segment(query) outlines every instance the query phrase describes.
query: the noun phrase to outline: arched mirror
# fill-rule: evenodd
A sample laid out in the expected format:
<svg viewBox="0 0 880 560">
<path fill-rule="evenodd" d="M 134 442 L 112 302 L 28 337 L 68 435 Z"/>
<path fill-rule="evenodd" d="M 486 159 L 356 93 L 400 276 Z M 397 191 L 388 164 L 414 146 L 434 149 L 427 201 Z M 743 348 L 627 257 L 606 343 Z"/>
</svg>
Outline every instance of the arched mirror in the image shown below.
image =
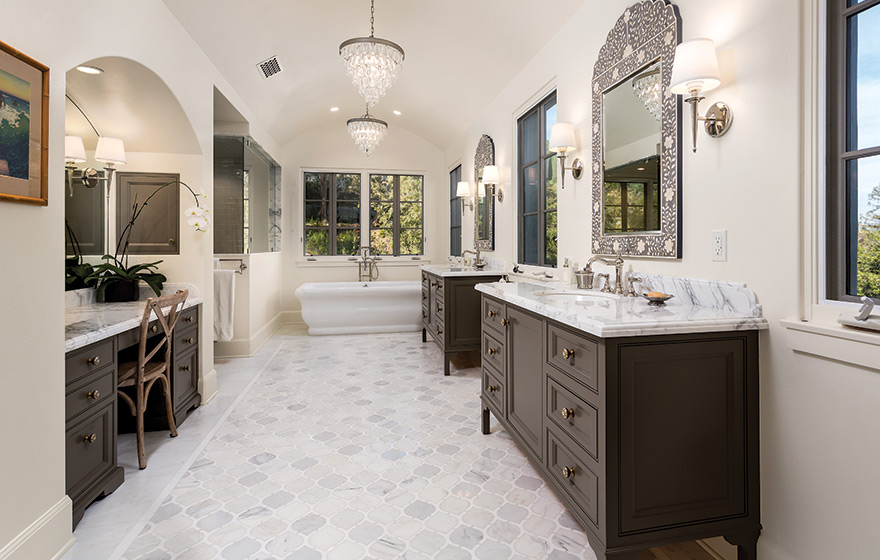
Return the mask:
<svg viewBox="0 0 880 560">
<path fill-rule="evenodd" d="M 475 246 L 481 250 L 494 250 L 494 202 L 496 198 L 492 196 L 494 185 L 486 186 L 482 184 L 483 170 L 486 166 L 495 164 L 493 139 L 487 135 L 483 135 L 478 144 L 475 155 L 474 166 L 474 177 L 477 185 L 475 215 Z"/>
<path fill-rule="evenodd" d="M 680 41 L 680 19 L 677 8 L 666 0 L 646 0 L 628 8 L 610 32 L 594 67 L 593 82 L 593 184 L 592 249 L 594 253 L 676 258 L 681 258 L 680 157 L 680 122 L 681 100 L 669 90 L 675 48 Z"/>
</svg>

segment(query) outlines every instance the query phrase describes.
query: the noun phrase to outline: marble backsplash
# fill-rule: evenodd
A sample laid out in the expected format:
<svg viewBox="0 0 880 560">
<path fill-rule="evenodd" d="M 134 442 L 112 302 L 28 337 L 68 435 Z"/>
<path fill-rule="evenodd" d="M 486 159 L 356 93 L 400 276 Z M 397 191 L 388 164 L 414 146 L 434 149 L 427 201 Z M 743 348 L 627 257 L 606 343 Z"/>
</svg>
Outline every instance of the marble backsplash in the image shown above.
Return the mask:
<svg viewBox="0 0 880 560">
<path fill-rule="evenodd" d="M 73 290 L 65 292 L 65 309 L 75 307 L 79 307 L 96 303 L 96 290 L 92 288 L 85 288 L 87 289 Z M 181 283 L 165 283 L 162 292 L 163 295 L 172 294 L 179 290 L 189 290 L 189 297 L 201 297 L 197 288 L 191 284 Z M 140 300 L 144 302 L 148 298 L 156 295 L 150 287 L 142 283 L 140 287 Z"/>
<path fill-rule="evenodd" d="M 641 292 L 656 291 L 674 295 L 678 302 L 689 305 L 725 310 L 737 313 L 741 313 L 756 317 L 762 316 L 762 306 L 758 303 L 757 296 L 743 283 L 727 282 L 658 275 L 642 274 Z"/>
</svg>

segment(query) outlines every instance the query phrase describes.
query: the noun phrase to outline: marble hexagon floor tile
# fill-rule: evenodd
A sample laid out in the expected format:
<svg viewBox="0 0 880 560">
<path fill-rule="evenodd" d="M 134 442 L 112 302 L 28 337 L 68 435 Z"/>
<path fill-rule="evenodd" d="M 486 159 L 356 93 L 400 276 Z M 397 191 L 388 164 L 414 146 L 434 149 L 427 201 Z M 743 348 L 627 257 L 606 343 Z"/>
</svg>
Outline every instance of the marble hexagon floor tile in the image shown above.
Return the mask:
<svg viewBox="0 0 880 560">
<path fill-rule="evenodd" d="M 595 559 L 584 533 L 501 428 L 494 423 L 491 436 L 479 432 L 479 369 L 466 362 L 449 377 L 442 376 L 442 355 L 433 343 L 422 344 L 419 333 L 322 337 L 292 337 L 284 340 L 264 371 L 225 420 L 122 557 L 129 560 L 252 559 L 461 559 L 500 560 L 534 558 L 558 560 Z"/>
</svg>

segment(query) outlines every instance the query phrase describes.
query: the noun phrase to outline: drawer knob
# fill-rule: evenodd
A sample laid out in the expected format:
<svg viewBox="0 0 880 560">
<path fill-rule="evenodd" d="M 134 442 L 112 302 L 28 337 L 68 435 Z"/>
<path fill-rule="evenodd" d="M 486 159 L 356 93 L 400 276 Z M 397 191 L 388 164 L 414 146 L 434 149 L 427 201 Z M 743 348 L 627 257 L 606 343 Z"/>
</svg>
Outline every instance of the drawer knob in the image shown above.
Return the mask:
<svg viewBox="0 0 880 560">
<path fill-rule="evenodd" d="M 567 479 L 573 478 L 575 475 L 575 467 L 563 467 L 562 472 L 563 476 Z"/>
<path fill-rule="evenodd" d="M 100 391 L 96 390 L 92 391 L 87 392 L 87 399 L 90 400 L 97 400 L 99 399 L 101 395 Z"/>
<path fill-rule="evenodd" d="M 99 356 L 96 356 L 88 358 L 87 363 L 90 365 L 95 366 L 99 364 L 100 362 L 100 358 Z"/>
<path fill-rule="evenodd" d="M 507 319 L 502 319 L 501 321 L 501 325 L 505 327 L 509 325 L 510 323 L 511 322 Z"/>
<path fill-rule="evenodd" d="M 189 371 L 191 370 L 191 366 L 189 365 L 184 365 L 186 366 L 182 366 L 179 368 L 183 371 Z"/>
<path fill-rule="evenodd" d="M 189 337 L 185 339 L 184 338 L 184 342 L 188 344 L 193 344 L 194 342 L 194 338 L 190 337 Z"/>
<path fill-rule="evenodd" d="M 497 352 L 497 350 L 493 348 L 488 348 L 487 351 L 487 355 L 491 356 L 496 354 Z"/>
<path fill-rule="evenodd" d="M 487 388 L 487 392 L 492 393 L 498 391 L 498 387 L 493 385 L 489 385 Z"/>
<path fill-rule="evenodd" d="M 186 323 L 191 323 L 194 321 L 194 317 L 190 316 L 184 319 Z"/>
<path fill-rule="evenodd" d="M 97 436 L 94 432 L 92 434 L 84 436 L 83 439 L 84 443 L 92 444 L 96 442 L 97 440 Z"/>
<path fill-rule="evenodd" d="M 439 303 L 436 307 L 436 308 L 438 312 L 442 312 L 443 308 Z"/>
<path fill-rule="evenodd" d="M 156 325 L 152 325 L 150 328 L 150 332 L 156 333 L 158 330 L 158 326 Z"/>
<path fill-rule="evenodd" d="M 561 412 L 563 418 L 566 419 L 572 418 L 575 416 L 575 412 L 573 408 L 563 408 Z"/>
<path fill-rule="evenodd" d="M 422 300 L 427 300 L 428 298 L 429 297 L 425 294 L 422 294 Z"/>
<path fill-rule="evenodd" d="M 487 318 L 492 318 L 496 317 L 497 313 L 498 312 L 494 311 L 491 310 L 487 312 Z"/>
<path fill-rule="evenodd" d="M 565 359 L 570 359 L 574 357 L 575 356 L 575 352 L 576 351 L 565 348 L 563 348 L 563 352 L 562 352 L 564 360 Z"/>
<path fill-rule="evenodd" d="M 427 318 L 427 314 L 423 309 L 422 314 L 423 319 L 426 318 Z"/>
<path fill-rule="evenodd" d="M 430 284 L 431 284 L 431 287 L 435 288 L 437 287 L 437 283 L 432 281 Z"/>
<path fill-rule="evenodd" d="M 443 334 L 443 330 L 442 328 L 438 328 L 437 331 L 438 336 L 439 334 Z"/>
</svg>

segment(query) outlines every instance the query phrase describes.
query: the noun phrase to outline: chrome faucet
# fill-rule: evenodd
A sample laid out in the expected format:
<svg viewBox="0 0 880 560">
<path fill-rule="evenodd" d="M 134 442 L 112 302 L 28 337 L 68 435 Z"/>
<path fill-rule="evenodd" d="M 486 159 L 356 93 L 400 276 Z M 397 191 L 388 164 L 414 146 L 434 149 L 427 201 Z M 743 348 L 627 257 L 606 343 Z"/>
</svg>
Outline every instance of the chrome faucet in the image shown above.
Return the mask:
<svg viewBox="0 0 880 560">
<path fill-rule="evenodd" d="M 598 262 L 610 266 L 614 266 L 616 275 L 614 289 L 609 291 L 617 295 L 622 295 L 625 293 L 623 279 L 623 269 L 624 261 L 619 252 L 615 259 L 613 260 L 600 256 L 594 256 L 589 259 L 583 270 L 587 272 L 593 272 L 591 267 L 594 262 Z M 609 285 L 610 281 L 606 278 L 606 287 Z"/>
<path fill-rule="evenodd" d="M 478 246 L 475 246 L 476 251 L 470 250 L 466 250 L 462 251 L 462 258 L 467 254 L 474 254 L 473 268 L 480 270 L 486 266 L 486 262 L 482 259 L 480 250 Z"/>
<path fill-rule="evenodd" d="M 361 282 L 366 281 L 370 282 L 378 278 L 377 258 L 371 255 L 371 246 L 362 246 L 360 249 L 361 258 L 358 262 L 358 281 Z"/>
</svg>

